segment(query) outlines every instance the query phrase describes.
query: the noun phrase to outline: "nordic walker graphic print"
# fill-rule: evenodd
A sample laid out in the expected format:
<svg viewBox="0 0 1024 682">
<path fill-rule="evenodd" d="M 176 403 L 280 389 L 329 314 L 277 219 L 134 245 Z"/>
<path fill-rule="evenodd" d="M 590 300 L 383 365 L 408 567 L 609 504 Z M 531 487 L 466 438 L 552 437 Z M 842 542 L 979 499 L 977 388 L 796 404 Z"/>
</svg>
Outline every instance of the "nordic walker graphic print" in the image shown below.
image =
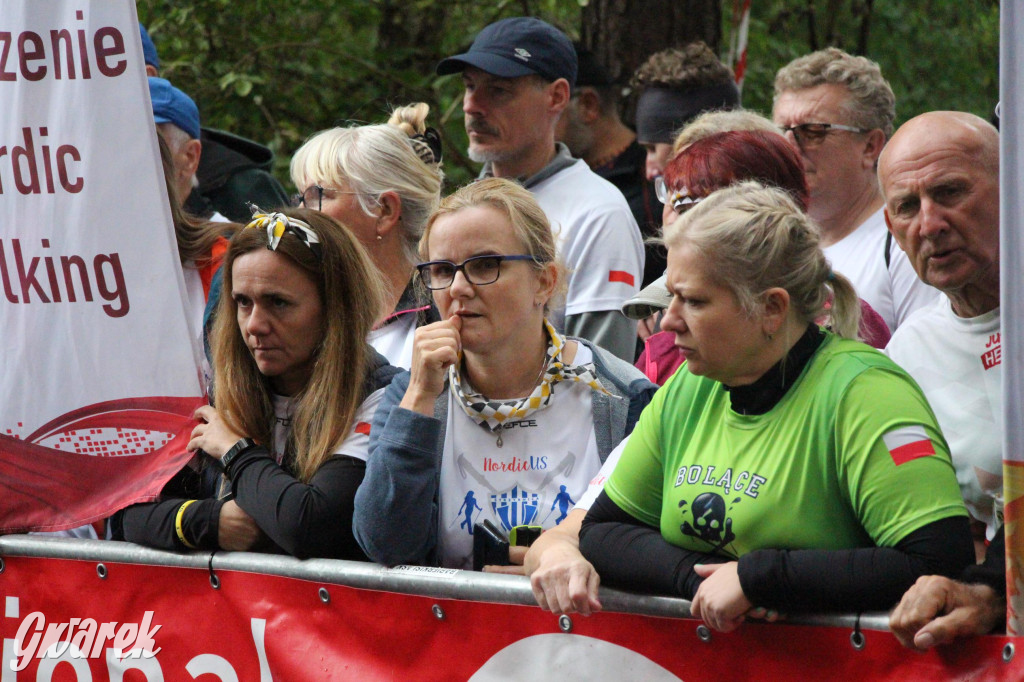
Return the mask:
<svg viewBox="0 0 1024 682">
<path fill-rule="evenodd" d="M 471 431 L 459 430 L 459 436 L 469 447 L 456 453 L 446 448 L 445 458 L 451 457 L 451 466 L 441 466 L 440 535 L 442 562 L 446 566 L 467 568 L 472 555 L 474 526 L 488 522 L 507 535 L 516 526 L 539 526 L 549 530 L 562 522 L 575 503 L 587 490 L 591 477 L 587 474 L 600 468 L 600 461 L 592 442 L 583 443 L 587 450 L 581 455 L 571 450 L 557 455 L 549 448 L 546 455 L 529 454 L 543 450 L 538 443 L 551 441 L 551 435 L 540 420 L 507 421 L 502 427 L 505 441 L 503 448 L 495 448 L 495 436 L 487 429 L 474 425 Z M 574 415 L 559 415 L 567 418 L 548 425 L 552 428 L 570 428 L 572 433 L 587 433 L 582 424 L 576 424 Z M 556 402 L 549 409 L 558 409 Z"/>
<path fill-rule="evenodd" d="M 169 477 L 184 465 L 192 412 L 204 402 L 198 366 L 201 351 L 189 326 L 184 279 L 174 236 L 145 71 L 134 1 L 101 2 L 12 0 L 3 4 L 0 72 L 0 192 L 4 218 L 0 241 L 0 327 L 6 334 L 0 365 L 0 532 L 71 529 L 102 519 L 127 504 L 153 499 Z"/>
</svg>

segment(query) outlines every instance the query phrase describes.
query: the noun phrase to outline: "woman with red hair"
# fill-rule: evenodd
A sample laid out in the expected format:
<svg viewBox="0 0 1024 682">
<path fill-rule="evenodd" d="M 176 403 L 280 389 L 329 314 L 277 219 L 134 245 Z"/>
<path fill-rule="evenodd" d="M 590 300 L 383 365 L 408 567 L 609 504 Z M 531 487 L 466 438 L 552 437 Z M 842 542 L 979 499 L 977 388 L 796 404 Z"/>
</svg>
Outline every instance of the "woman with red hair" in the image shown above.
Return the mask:
<svg viewBox="0 0 1024 682">
<path fill-rule="evenodd" d="M 664 204 L 663 225 L 668 224 L 712 192 L 738 182 L 750 180 L 786 191 L 801 209 L 806 212 L 809 195 L 802 162 L 797 152 L 781 135 L 761 130 L 743 130 L 713 134 L 694 143 L 677 154 L 666 166 L 663 176 L 656 181 L 657 194 Z M 674 347 L 671 334 L 661 333 L 649 336 L 636 366 L 660 386 L 682 364 L 682 359 Z M 882 318 L 862 299 L 859 335 L 867 344 L 883 349 L 890 336 L 890 331 Z M 658 278 L 645 293 L 663 298 L 665 308 L 671 298 L 664 289 L 664 278 Z"/>
</svg>

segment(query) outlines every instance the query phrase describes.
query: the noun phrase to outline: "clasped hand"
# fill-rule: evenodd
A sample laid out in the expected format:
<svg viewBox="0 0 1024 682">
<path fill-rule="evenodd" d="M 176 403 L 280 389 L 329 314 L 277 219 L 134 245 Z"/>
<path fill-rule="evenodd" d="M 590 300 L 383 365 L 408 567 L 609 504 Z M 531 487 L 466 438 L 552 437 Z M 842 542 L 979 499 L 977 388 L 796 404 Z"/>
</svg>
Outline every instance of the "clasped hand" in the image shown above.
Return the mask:
<svg viewBox="0 0 1024 682">
<path fill-rule="evenodd" d="M 190 453 L 201 450 L 219 461 L 223 456 L 242 436 L 231 430 L 225 423 L 215 408 L 211 406 L 204 406 L 197 409 L 193 414 L 193 418 L 201 422 L 193 429 L 187 449 Z"/>
<path fill-rule="evenodd" d="M 704 579 L 691 602 L 691 614 L 696 618 L 702 619 L 712 629 L 723 632 L 733 631 L 748 618 L 754 618 L 774 622 L 782 617 L 777 611 L 754 606 L 748 599 L 743 591 L 738 575 L 738 562 L 733 561 L 721 564 L 696 565 L 693 570 Z"/>
</svg>

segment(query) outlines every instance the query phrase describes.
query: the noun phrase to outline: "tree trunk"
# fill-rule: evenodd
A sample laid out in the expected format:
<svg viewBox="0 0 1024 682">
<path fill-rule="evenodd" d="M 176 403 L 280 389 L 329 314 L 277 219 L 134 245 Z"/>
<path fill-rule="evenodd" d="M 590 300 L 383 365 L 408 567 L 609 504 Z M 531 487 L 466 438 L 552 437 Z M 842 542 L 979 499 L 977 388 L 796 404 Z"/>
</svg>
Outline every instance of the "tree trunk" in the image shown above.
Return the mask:
<svg viewBox="0 0 1024 682">
<path fill-rule="evenodd" d="M 590 0 L 583 9 L 581 27 L 581 41 L 606 67 L 616 83 L 627 84 L 634 71 L 652 54 L 666 48 L 680 46 L 696 40 L 703 40 L 715 53 L 720 53 L 722 15 L 721 0 Z"/>
</svg>

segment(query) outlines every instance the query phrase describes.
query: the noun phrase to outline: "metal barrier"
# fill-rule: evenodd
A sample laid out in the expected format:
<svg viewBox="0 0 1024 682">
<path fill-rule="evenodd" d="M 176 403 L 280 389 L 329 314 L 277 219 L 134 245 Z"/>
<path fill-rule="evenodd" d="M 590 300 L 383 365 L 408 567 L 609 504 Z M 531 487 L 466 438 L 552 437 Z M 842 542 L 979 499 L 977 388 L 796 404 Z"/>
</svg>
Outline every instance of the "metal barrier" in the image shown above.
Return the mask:
<svg viewBox="0 0 1024 682">
<path fill-rule="evenodd" d="M 78 681 L 122 681 L 127 670 L 137 670 L 135 680 L 188 680 L 210 673 L 224 682 L 308 679 L 482 681 L 530 678 L 534 682 L 563 682 L 567 679 L 635 679 L 698 682 L 810 679 L 933 680 L 1024 680 L 1024 660 L 1015 657 L 1016 638 L 997 635 L 964 639 L 921 655 L 909 653 L 891 636 L 886 613 L 797 615 L 773 624 L 752 620 L 730 634 L 714 632 L 691 615 L 688 601 L 600 588 L 603 611 L 591 617 L 546 614 L 535 605 L 529 581 L 521 576 L 410 566 L 387 568 L 369 563 L 234 552 L 171 553 L 120 542 L 12 535 L 0 537 L 0 641 L 0 678 L 4 682 L 51 682 L 55 670 L 71 667 Z"/>
<path fill-rule="evenodd" d="M 0 561 L 5 557 L 32 557 L 206 569 L 214 576 L 220 569 L 285 577 L 351 587 L 438 598 L 529 606 L 537 606 L 528 581 L 525 577 L 441 568 L 412 566 L 384 567 L 373 563 L 325 559 L 297 559 L 292 556 L 238 552 L 199 552 L 183 554 L 153 549 L 131 543 L 24 535 L 0 536 Z M 665 618 L 691 618 L 689 601 L 676 598 L 632 593 L 601 586 L 599 595 L 604 611 Z M 794 625 L 876 630 L 888 630 L 888 615 L 883 612 L 858 614 L 802 614 L 788 617 L 785 622 Z"/>
</svg>

